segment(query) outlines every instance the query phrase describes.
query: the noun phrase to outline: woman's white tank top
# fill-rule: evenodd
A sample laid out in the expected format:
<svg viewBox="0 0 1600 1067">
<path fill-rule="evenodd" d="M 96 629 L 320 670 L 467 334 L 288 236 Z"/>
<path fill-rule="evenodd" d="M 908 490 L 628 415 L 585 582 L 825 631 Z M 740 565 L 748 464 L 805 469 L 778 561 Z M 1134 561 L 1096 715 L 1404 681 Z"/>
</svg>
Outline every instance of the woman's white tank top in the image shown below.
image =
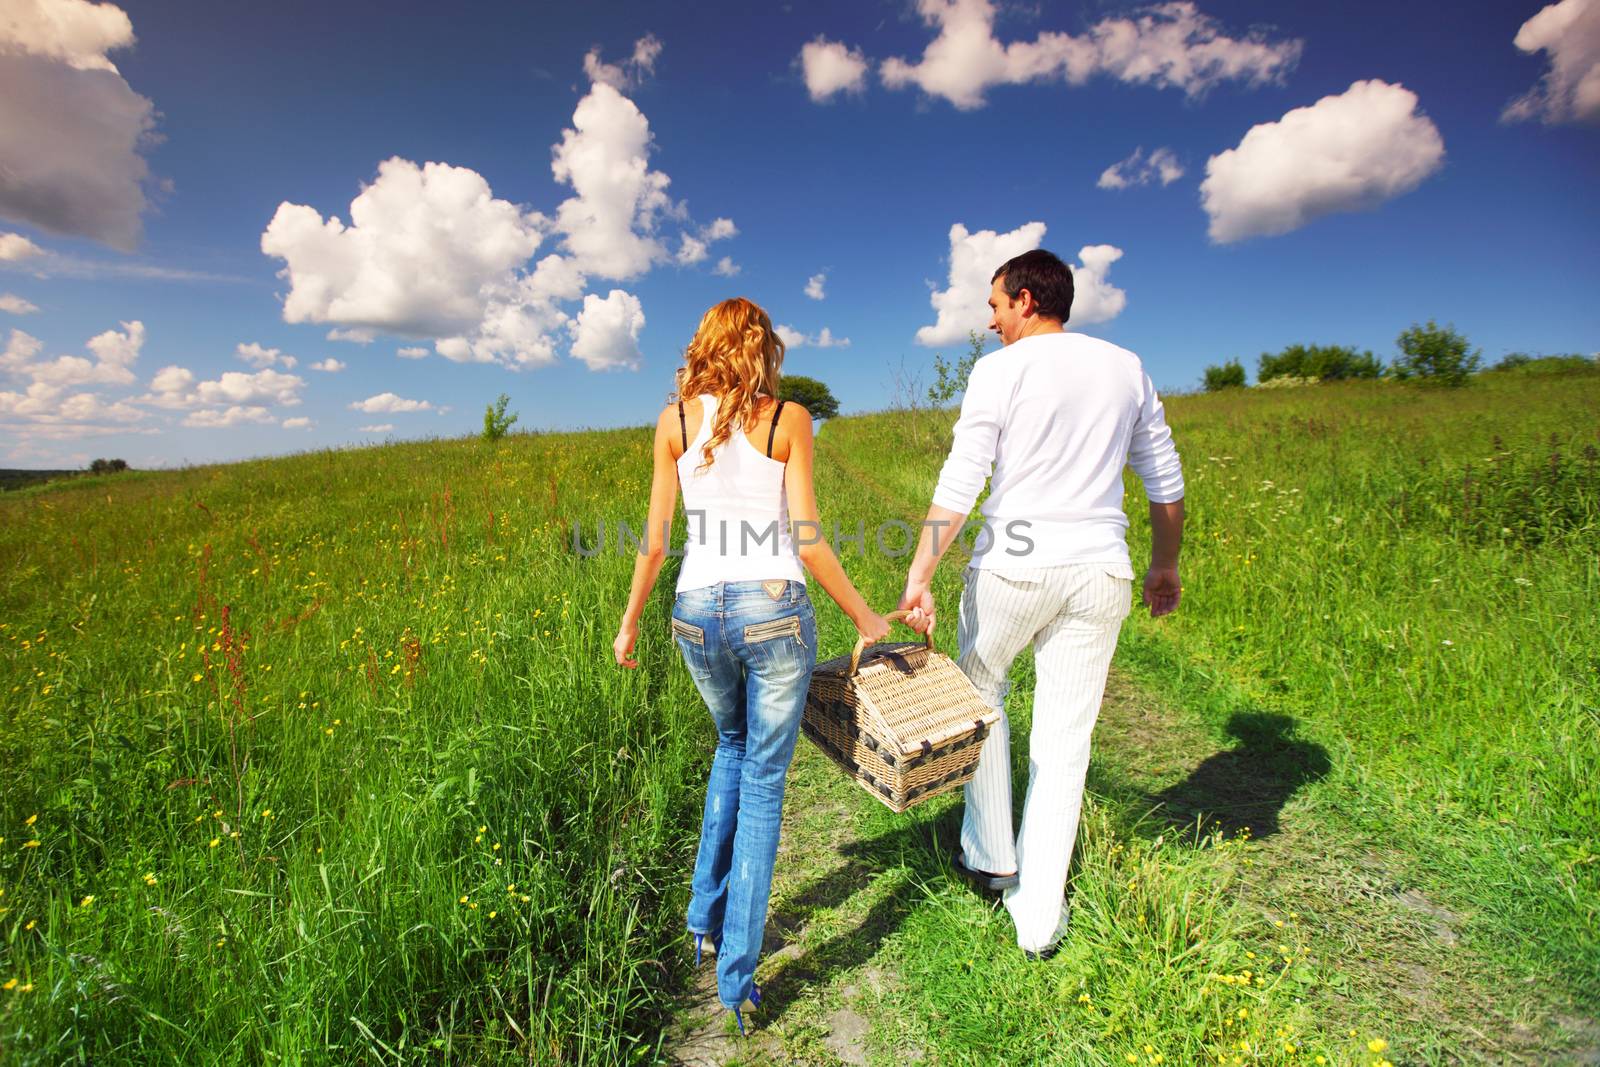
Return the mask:
<svg viewBox="0 0 1600 1067">
<path fill-rule="evenodd" d="M 749 441 L 741 426 L 735 426 L 731 438 L 715 450 L 711 467 L 698 471 L 718 407 L 718 398 L 707 393 L 700 397 L 703 412 L 700 427 L 677 463 L 687 527 L 683 561 L 676 586 L 678 592 L 725 582 L 788 579 L 804 583 L 805 577 L 791 536 L 784 481 L 785 463 L 766 456 Z"/>
</svg>

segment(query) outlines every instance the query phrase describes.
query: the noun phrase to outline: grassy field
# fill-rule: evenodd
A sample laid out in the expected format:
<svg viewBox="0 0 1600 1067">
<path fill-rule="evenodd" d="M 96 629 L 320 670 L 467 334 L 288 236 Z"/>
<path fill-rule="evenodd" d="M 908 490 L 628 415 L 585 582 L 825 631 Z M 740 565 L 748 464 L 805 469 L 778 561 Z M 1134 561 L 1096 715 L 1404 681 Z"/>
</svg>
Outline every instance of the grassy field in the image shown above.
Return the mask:
<svg viewBox="0 0 1600 1067">
<path fill-rule="evenodd" d="M 0 1062 L 607 1063 L 670 1058 L 690 977 L 679 931 L 711 729 L 665 636 L 671 567 L 645 619 L 640 672 L 614 668 L 608 650 L 632 564 L 625 553 L 573 551 L 572 527 L 641 520 L 649 471 L 645 430 L 410 444 L 23 489 L 0 500 L 0 985 Z M 1092 769 L 1067 950 L 1049 965 L 1024 967 L 1002 911 L 949 876 L 957 798 L 893 817 L 802 750 L 773 919 L 780 944 L 760 976 L 774 994 L 758 1040 L 727 1061 L 1013 1063 L 1336 1063 L 1558 1060 L 1600 1055 L 1600 644 L 1593 625 L 1600 586 L 1600 375 L 1484 374 L 1459 392 L 1370 383 L 1172 398 L 1168 408 L 1189 477 L 1184 607 L 1170 619 L 1129 619 Z M 921 518 L 954 414 L 923 410 L 834 420 L 819 437 L 818 485 L 825 522 Z M 848 551 L 845 564 L 876 603 L 892 604 L 905 563 Z M 823 653 L 848 649 L 849 624 L 818 599 Z M 850 1049 L 830 1040 L 830 1019 L 847 1000 L 863 1025 Z M 951 559 L 935 586 L 951 620 L 961 576 Z M 1033 675 L 1024 657 L 1011 704 L 1024 729 Z M 1148 534 L 1134 507 L 1135 560 Z"/>
</svg>

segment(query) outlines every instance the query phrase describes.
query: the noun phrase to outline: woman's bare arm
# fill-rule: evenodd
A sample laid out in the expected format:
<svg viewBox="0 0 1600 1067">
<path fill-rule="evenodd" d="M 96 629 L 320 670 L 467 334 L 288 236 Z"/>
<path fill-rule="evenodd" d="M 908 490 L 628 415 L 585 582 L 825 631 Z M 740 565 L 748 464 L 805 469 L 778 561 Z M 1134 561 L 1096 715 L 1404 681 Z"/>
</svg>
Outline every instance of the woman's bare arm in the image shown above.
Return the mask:
<svg viewBox="0 0 1600 1067">
<path fill-rule="evenodd" d="M 813 486 L 813 435 L 811 414 L 802 406 L 791 401 L 783 408 L 781 429 L 788 441 L 785 482 L 789 514 L 798 556 L 807 570 L 846 614 L 869 642 L 881 639 L 888 634 L 889 622 L 867 604 L 847 575 L 822 532 Z"/>
<path fill-rule="evenodd" d="M 658 419 L 653 448 L 653 472 L 644 539 L 636 558 L 629 596 L 614 644 L 614 653 L 618 664 L 630 668 L 638 667 L 633 655 L 637 638 L 639 621 L 664 561 L 669 542 L 678 489 L 676 458 L 672 451 L 673 432 L 678 429 L 678 422 L 671 417 L 673 409 L 667 408 Z"/>
</svg>

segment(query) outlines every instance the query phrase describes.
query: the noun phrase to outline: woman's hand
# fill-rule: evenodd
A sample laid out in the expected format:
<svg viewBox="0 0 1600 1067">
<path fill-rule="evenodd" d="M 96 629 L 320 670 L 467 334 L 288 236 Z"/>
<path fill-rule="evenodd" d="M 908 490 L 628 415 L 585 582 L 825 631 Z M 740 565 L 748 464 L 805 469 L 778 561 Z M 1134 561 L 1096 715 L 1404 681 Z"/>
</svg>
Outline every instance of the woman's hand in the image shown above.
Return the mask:
<svg viewBox="0 0 1600 1067">
<path fill-rule="evenodd" d="M 888 635 L 890 628 L 889 620 L 883 616 L 869 609 L 867 613 L 855 623 L 861 638 L 867 645 L 882 639 Z"/>
<path fill-rule="evenodd" d="M 637 620 L 632 621 L 624 620 L 620 625 L 613 644 L 614 655 L 618 665 L 632 669 L 637 668 L 637 661 L 632 657 L 639 631 L 639 625 Z"/>
</svg>

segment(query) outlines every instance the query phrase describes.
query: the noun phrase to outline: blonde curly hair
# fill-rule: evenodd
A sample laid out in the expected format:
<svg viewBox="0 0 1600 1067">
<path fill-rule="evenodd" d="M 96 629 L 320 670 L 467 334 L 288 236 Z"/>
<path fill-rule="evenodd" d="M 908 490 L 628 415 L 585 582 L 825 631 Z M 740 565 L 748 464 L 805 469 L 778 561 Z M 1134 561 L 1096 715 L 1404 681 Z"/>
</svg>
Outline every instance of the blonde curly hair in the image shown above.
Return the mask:
<svg viewBox="0 0 1600 1067">
<path fill-rule="evenodd" d="M 768 314 L 752 301 L 740 296 L 717 303 L 706 312 L 685 352 L 685 365 L 677 371 L 679 398 L 711 393 L 720 400 L 697 472 L 709 469 L 714 452 L 754 415 L 761 395 L 776 396 L 786 346 L 774 330 Z"/>
</svg>

